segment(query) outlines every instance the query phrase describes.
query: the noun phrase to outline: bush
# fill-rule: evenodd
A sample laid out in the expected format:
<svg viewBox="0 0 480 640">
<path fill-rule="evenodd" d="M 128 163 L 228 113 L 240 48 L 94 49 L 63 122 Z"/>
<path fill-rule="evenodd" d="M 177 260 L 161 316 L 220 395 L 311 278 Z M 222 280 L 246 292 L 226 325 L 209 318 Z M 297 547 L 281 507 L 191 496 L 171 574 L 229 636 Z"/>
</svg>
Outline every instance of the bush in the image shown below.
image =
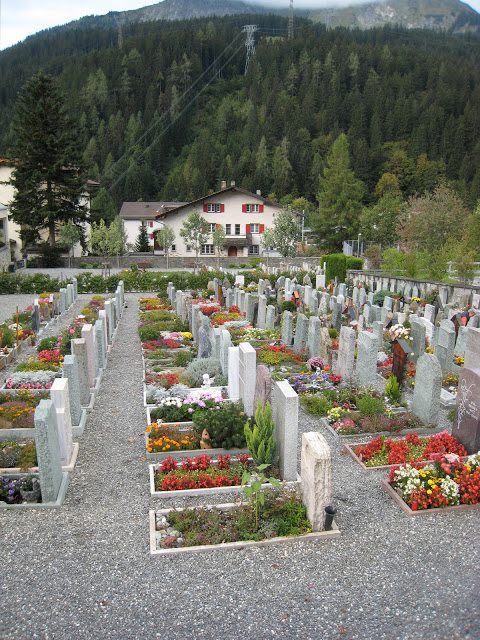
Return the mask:
<svg viewBox="0 0 480 640">
<path fill-rule="evenodd" d="M 37 351 L 39 352 L 45 350 L 49 350 L 57 348 L 57 338 L 58 337 L 54 336 L 52 337 L 44 338 L 40 340 L 37 347 Z"/>
<path fill-rule="evenodd" d="M 337 282 L 345 282 L 346 278 L 346 274 L 347 262 L 346 257 L 343 253 L 341 254 L 330 254 L 322 258 L 322 261 L 326 263 L 326 281 L 327 283 L 337 278 Z"/>
<path fill-rule="evenodd" d="M 386 296 L 391 296 L 391 292 L 388 290 L 380 290 L 382 291 L 378 291 L 374 294 L 373 303 L 373 304 L 381 306 L 383 306 L 384 300 Z"/>
<path fill-rule="evenodd" d="M 401 394 L 401 389 L 396 376 L 392 375 L 388 379 L 386 383 L 385 390 L 385 394 L 390 401 L 397 404 L 400 402 L 402 393 Z"/>
<path fill-rule="evenodd" d="M 333 407 L 333 403 L 326 397 L 323 395 L 313 395 L 305 394 L 300 396 L 300 400 L 303 408 L 309 413 L 313 415 L 324 416 Z"/>
<path fill-rule="evenodd" d="M 372 416 L 382 414 L 385 412 L 385 404 L 382 398 L 376 397 L 369 394 L 366 394 L 361 396 L 357 399 L 356 404 L 357 408 L 362 416 Z"/>
<path fill-rule="evenodd" d="M 294 302 L 292 301 L 283 301 L 281 307 L 282 312 L 285 311 L 295 312 L 296 310 L 296 306 Z"/>
<path fill-rule="evenodd" d="M 189 351 L 179 351 L 174 354 L 173 362 L 176 367 L 186 367 L 193 359 L 193 354 Z"/>
<path fill-rule="evenodd" d="M 219 360 L 214 358 L 198 358 L 189 363 L 182 375 L 181 381 L 192 387 L 200 387 L 203 383 L 203 375 L 206 374 L 214 378 L 214 384 L 220 386 L 219 380 L 223 380 L 221 365 Z"/>
<path fill-rule="evenodd" d="M 5 324 L 0 327 L 0 347 L 6 347 L 10 348 L 14 346 L 15 342 L 15 332 L 11 329 L 6 326 Z"/>
<path fill-rule="evenodd" d="M 346 269 L 349 270 L 362 270 L 363 268 L 363 262 L 364 262 L 362 258 L 351 256 L 346 256 Z"/>
<path fill-rule="evenodd" d="M 329 336 L 332 340 L 337 338 L 339 334 L 338 330 L 334 328 L 329 328 Z"/>
<path fill-rule="evenodd" d="M 244 433 L 246 442 L 252 457 L 257 466 L 264 464 L 273 465 L 276 463 L 276 444 L 274 435 L 275 425 L 273 421 L 271 405 L 267 402 L 263 408 L 259 401 L 256 411 L 253 428 L 248 421 L 244 427 Z"/>
<path fill-rule="evenodd" d="M 217 408 L 202 410 L 198 410 L 193 413 L 194 430 L 200 439 L 204 430 L 209 433 L 210 444 L 212 448 L 219 448 L 230 449 L 234 447 L 242 448 L 246 445 L 245 440 L 244 431 L 246 416 L 241 402 L 225 402 Z"/>
</svg>

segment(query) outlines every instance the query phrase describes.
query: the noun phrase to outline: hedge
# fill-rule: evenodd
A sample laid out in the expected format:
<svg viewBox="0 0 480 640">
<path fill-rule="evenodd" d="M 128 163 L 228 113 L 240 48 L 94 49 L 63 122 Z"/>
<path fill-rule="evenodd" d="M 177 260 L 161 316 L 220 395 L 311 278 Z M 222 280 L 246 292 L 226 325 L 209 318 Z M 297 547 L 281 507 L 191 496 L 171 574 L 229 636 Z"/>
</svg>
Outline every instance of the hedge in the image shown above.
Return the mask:
<svg viewBox="0 0 480 640">
<path fill-rule="evenodd" d="M 363 260 L 360 258 L 351 256 L 347 256 L 342 253 L 338 253 L 336 254 L 329 254 L 321 258 L 321 264 L 326 263 L 326 281 L 327 283 L 336 278 L 338 282 L 346 282 L 347 275 L 346 271 L 350 269 L 355 270 L 361 270 L 363 267 Z"/>
</svg>

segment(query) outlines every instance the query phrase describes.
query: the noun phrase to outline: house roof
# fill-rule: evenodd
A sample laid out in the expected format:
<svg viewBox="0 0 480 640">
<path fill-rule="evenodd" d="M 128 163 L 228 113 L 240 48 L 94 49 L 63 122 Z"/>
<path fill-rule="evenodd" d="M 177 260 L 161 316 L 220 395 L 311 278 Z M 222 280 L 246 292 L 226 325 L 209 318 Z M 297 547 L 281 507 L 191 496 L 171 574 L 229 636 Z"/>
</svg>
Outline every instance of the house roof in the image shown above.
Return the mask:
<svg viewBox="0 0 480 640">
<path fill-rule="evenodd" d="M 157 218 L 161 218 L 176 212 L 184 208 L 218 196 L 228 192 L 235 192 L 243 194 L 250 199 L 258 200 L 259 201 L 270 206 L 281 208 L 279 204 L 272 201 L 260 195 L 241 188 L 236 186 L 231 186 L 224 189 L 222 189 L 214 193 L 209 194 L 187 203 L 178 203 L 179 206 L 173 207 L 158 214 Z"/>
<path fill-rule="evenodd" d="M 182 202 L 123 202 L 119 215 L 123 220 L 154 220 L 160 212 L 178 208 L 178 207 L 187 204 Z"/>
</svg>

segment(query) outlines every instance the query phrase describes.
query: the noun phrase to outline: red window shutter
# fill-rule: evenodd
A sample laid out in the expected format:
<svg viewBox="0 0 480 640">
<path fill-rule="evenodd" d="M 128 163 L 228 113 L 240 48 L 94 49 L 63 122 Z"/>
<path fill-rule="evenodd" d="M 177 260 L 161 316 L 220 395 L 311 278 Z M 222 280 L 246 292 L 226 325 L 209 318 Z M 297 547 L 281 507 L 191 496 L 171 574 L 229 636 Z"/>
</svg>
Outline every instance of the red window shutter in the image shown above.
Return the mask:
<svg viewBox="0 0 480 640">
<path fill-rule="evenodd" d="M 246 232 L 247 234 L 251 233 L 250 228 L 251 230 L 251 226 L 252 225 L 248 224 L 246 226 Z"/>
<path fill-rule="evenodd" d="M 149 221 L 149 227 L 152 228 L 153 228 L 153 221 Z"/>
<path fill-rule="evenodd" d="M 264 233 L 265 227 L 265 225 L 264 224 L 260 224 L 260 233 Z"/>
<path fill-rule="evenodd" d="M 225 212 L 225 207 L 224 203 L 221 203 L 220 206 L 220 212 L 223 213 Z"/>
<path fill-rule="evenodd" d="M 150 233 L 149 236 L 150 239 L 154 239 L 154 234 L 152 233 Z"/>
<path fill-rule="evenodd" d="M 246 204 L 242 204 L 242 212 L 245 213 L 246 213 L 247 207 L 247 205 Z"/>
<path fill-rule="evenodd" d="M 208 212 L 208 207 L 207 203 L 204 203 L 203 206 L 203 212 L 206 213 Z"/>
<path fill-rule="evenodd" d="M 259 206 L 259 213 L 264 213 L 264 206 L 265 205 L 261 204 Z"/>
</svg>

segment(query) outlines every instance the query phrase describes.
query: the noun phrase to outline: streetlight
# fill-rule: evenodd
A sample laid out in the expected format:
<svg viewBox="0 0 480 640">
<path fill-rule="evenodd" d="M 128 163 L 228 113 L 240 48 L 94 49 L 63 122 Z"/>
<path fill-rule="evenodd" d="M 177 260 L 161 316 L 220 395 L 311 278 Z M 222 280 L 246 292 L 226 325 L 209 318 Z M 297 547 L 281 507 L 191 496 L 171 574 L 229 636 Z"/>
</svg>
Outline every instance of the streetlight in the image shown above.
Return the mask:
<svg viewBox="0 0 480 640">
<path fill-rule="evenodd" d="M 358 235 L 358 257 L 360 257 L 361 253 L 360 248 L 360 244 L 362 235 L 360 232 Z"/>
</svg>

